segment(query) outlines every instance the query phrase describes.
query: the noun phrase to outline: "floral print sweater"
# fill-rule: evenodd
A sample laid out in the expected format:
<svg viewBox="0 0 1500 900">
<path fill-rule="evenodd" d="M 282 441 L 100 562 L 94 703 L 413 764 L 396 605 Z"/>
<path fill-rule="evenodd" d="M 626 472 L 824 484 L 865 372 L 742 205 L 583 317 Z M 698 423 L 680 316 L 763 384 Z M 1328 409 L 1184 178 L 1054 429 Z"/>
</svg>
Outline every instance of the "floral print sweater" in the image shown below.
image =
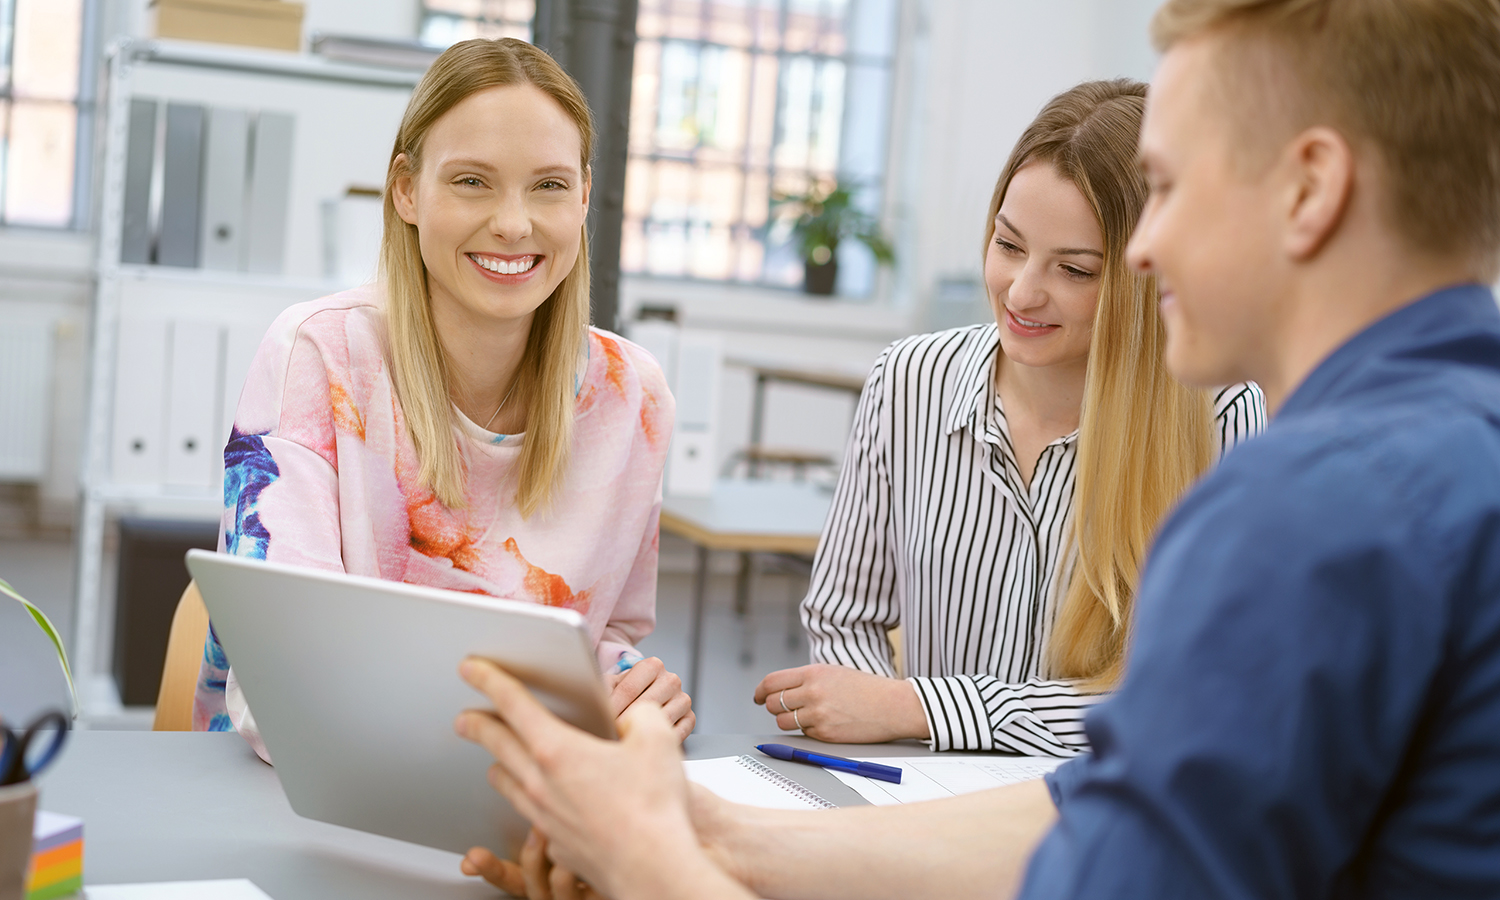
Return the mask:
<svg viewBox="0 0 1500 900">
<path fill-rule="evenodd" d="M 603 669 L 613 664 L 654 628 L 661 478 L 673 423 L 674 402 L 658 364 L 645 350 L 611 333 L 592 328 L 580 353 L 573 447 L 566 474 L 549 508 L 524 519 L 514 505 L 514 470 L 525 435 L 494 435 L 459 415 L 458 434 L 467 470 L 467 507 L 449 510 L 417 482 L 419 463 L 398 403 L 385 357 L 383 291 L 376 284 L 288 308 L 274 322 L 251 365 L 226 449 L 221 551 L 260 559 L 573 609 L 584 615 Z M 195 698 L 193 721 L 195 730 L 239 729 L 264 757 L 263 747 L 237 691 L 224 650 L 210 627 Z"/>
</svg>

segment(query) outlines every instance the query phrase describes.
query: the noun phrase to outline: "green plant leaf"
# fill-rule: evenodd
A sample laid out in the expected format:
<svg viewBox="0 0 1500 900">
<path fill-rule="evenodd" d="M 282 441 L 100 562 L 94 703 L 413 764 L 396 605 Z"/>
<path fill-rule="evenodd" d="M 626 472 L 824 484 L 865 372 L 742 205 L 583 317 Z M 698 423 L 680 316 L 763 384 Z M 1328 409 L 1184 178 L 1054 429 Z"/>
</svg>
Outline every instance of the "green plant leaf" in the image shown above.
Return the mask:
<svg viewBox="0 0 1500 900">
<path fill-rule="evenodd" d="M 0 592 L 21 603 L 47 637 L 51 640 L 57 655 L 70 692 L 73 714 L 76 719 L 79 707 L 78 698 L 70 667 L 63 644 L 54 625 L 43 612 L 24 598 L 6 581 L 0 578 Z"/>
<path fill-rule="evenodd" d="M 836 253 L 841 238 L 851 238 L 858 240 L 869 248 L 879 264 L 892 265 L 895 259 L 894 247 L 881 231 L 879 221 L 873 216 L 853 205 L 856 187 L 834 181 L 812 179 L 806 192 L 799 194 L 776 193 L 772 202 L 773 218 L 791 223 L 791 237 L 796 243 L 804 259 L 810 260 L 817 249 L 824 248 Z"/>
</svg>

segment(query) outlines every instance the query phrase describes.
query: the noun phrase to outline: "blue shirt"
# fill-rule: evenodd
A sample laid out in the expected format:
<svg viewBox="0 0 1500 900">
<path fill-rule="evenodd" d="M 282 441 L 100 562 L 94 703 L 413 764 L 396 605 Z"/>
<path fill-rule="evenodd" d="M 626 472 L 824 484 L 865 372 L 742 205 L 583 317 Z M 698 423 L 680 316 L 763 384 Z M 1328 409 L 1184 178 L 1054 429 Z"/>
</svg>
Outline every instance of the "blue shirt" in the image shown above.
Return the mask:
<svg viewBox="0 0 1500 900">
<path fill-rule="evenodd" d="M 1374 323 L 1319 365 L 1291 397 L 1264 435 L 1238 448 L 1186 498 L 1162 529 L 1142 578 L 1129 672 L 1117 695 L 1091 712 L 1085 725 L 1094 753 L 1066 765 L 1049 781 L 1061 818 L 1036 851 L 1021 895 L 1026 898 L 1500 898 L 1500 312 L 1487 288 L 1465 286 L 1437 292 Z"/>
</svg>

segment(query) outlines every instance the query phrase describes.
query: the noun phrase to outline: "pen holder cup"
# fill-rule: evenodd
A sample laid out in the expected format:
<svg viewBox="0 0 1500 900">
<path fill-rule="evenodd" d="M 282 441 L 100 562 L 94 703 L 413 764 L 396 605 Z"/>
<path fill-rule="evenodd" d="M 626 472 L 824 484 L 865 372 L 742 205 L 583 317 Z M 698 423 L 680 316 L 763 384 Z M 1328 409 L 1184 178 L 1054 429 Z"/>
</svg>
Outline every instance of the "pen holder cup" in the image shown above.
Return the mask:
<svg viewBox="0 0 1500 900">
<path fill-rule="evenodd" d="M 0 788 L 0 900 L 21 900 L 25 896 L 27 871 L 31 857 L 38 792 L 35 783 L 29 781 Z"/>
</svg>

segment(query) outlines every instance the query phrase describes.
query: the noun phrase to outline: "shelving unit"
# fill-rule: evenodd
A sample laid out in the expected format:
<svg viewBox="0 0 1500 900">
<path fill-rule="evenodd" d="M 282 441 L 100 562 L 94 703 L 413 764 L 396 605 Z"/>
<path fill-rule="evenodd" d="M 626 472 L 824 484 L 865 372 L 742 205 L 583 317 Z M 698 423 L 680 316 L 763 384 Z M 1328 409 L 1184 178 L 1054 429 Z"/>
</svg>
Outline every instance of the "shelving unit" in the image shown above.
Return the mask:
<svg viewBox="0 0 1500 900">
<path fill-rule="evenodd" d="M 396 127 L 420 73 L 346 64 L 302 55 L 157 40 L 126 40 L 109 50 L 99 250 L 83 454 L 72 653 L 86 719 L 119 713 L 118 692 L 109 671 L 109 636 L 100 632 L 115 599 L 103 590 L 104 541 L 111 518 L 121 514 L 218 520 L 222 504 L 222 453 L 248 365 L 268 326 L 285 307 L 348 287 L 323 276 L 321 202 L 341 196 L 350 184 L 381 186 Z M 131 97 L 292 113 L 296 118 L 282 276 L 120 263 Z"/>
</svg>

